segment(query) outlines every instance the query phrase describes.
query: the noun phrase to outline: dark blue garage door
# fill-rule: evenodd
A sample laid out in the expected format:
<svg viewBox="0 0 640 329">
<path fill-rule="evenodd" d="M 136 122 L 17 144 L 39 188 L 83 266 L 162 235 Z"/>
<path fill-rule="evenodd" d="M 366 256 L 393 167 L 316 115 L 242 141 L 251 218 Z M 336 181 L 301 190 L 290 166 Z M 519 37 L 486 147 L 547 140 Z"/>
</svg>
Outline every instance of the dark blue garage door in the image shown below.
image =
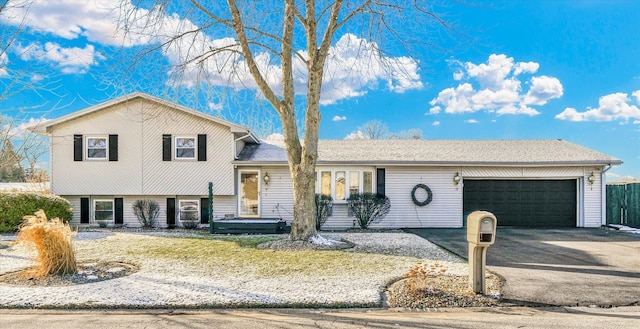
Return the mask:
<svg viewBox="0 0 640 329">
<path fill-rule="evenodd" d="M 499 226 L 544 227 L 576 227 L 576 197 L 577 193 L 576 180 L 472 180 L 464 179 L 463 200 L 465 218 L 471 212 L 477 210 L 483 210 L 491 212 L 497 217 Z"/>
</svg>

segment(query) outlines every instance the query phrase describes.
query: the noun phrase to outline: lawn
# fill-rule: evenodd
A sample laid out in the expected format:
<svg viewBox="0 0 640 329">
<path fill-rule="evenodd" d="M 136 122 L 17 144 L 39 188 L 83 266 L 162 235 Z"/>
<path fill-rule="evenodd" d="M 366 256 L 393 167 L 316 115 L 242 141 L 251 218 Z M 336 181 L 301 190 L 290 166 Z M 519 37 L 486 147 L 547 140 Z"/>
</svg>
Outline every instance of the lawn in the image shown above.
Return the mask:
<svg viewBox="0 0 640 329">
<path fill-rule="evenodd" d="M 463 272 L 466 267 L 459 260 L 424 240 L 411 234 L 399 233 L 344 233 L 339 236 L 355 243 L 358 247 L 343 251 L 277 251 L 255 249 L 256 244 L 285 236 L 213 236 L 206 234 L 188 234 L 162 231 L 154 233 L 117 231 L 80 233 L 76 240 L 77 260 L 121 261 L 137 265 L 141 269 L 132 275 L 112 280 L 72 286 L 43 288 L 0 285 L 0 307 L 73 307 L 79 308 L 108 307 L 162 308 L 175 307 L 304 307 L 381 306 L 381 293 L 388 283 L 399 278 L 420 261 L 438 262 Z M 28 253 L 21 246 L 0 250 L 0 273 L 5 273 L 28 265 Z"/>
</svg>

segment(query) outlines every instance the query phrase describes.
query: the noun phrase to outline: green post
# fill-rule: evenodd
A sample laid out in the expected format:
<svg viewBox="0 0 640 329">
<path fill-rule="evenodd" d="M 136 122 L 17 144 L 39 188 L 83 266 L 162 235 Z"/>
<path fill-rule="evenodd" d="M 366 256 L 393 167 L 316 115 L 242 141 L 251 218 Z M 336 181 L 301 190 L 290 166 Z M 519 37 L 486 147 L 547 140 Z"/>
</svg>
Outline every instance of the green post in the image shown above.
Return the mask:
<svg viewBox="0 0 640 329">
<path fill-rule="evenodd" d="M 214 233 L 213 212 L 213 183 L 209 181 L 208 190 L 208 196 L 209 208 L 208 217 L 209 225 L 209 229 L 210 235 Z"/>
</svg>

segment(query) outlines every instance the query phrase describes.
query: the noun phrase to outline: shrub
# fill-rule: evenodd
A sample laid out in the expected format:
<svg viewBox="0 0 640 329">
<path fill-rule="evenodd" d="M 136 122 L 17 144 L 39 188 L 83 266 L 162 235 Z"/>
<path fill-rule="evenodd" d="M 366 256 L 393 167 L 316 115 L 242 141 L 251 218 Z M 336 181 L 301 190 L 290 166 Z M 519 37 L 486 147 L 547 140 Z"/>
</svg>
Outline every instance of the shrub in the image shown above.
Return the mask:
<svg viewBox="0 0 640 329">
<path fill-rule="evenodd" d="M 322 226 L 323 226 L 327 219 L 331 215 L 333 204 L 333 200 L 331 196 L 317 194 L 315 195 L 316 215 L 316 230 L 320 230 Z"/>
<path fill-rule="evenodd" d="M 41 209 L 52 217 L 57 218 L 64 222 L 70 221 L 73 215 L 72 205 L 66 199 L 50 194 L 31 192 L 0 192 L 0 233 L 13 232 L 17 231 L 25 215 L 32 214 Z"/>
<path fill-rule="evenodd" d="M 44 210 L 39 210 L 33 215 L 24 216 L 24 222 L 20 227 L 17 241 L 30 243 L 35 246 L 37 251 L 36 262 L 39 263 L 30 270 L 25 272 L 24 276 L 30 278 L 35 278 L 46 277 L 50 275 L 58 275 L 73 274 L 77 273 L 77 267 L 75 254 L 73 244 L 73 238 L 75 234 L 69 225 L 58 218 L 48 220 Z"/>
<path fill-rule="evenodd" d="M 159 215 L 160 208 L 159 204 L 155 201 L 151 200 L 136 200 L 132 206 L 133 211 L 143 228 L 151 228 L 155 227 L 157 223 L 157 219 Z"/>
<path fill-rule="evenodd" d="M 381 195 L 366 193 L 361 194 L 352 194 L 348 200 L 348 205 L 349 209 L 356 218 L 361 228 L 367 229 L 371 223 L 376 223 L 382 220 L 387 215 L 390 210 L 390 201 L 388 197 Z"/>
<path fill-rule="evenodd" d="M 109 220 L 96 220 L 96 221 L 98 224 L 100 228 L 106 228 L 111 221 Z"/>
<path fill-rule="evenodd" d="M 195 229 L 199 227 L 199 221 L 195 220 L 190 220 L 192 219 L 186 220 L 184 219 L 181 221 L 182 223 L 183 228 L 188 229 Z"/>
</svg>

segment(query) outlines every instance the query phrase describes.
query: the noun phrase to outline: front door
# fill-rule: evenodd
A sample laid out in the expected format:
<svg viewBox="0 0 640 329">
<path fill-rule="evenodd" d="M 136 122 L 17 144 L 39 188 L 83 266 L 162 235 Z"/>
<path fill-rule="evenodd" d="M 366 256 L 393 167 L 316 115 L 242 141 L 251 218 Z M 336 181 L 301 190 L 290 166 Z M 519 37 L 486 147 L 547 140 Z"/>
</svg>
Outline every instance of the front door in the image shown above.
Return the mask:
<svg viewBox="0 0 640 329">
<path fill-rule="evenodd" d="M 240 174 L 239 190 L 240 188 L 239 211 L 239 217 L 260 217 L 260 178 L 259 171 L 241 171 Z"/>
</svg>

